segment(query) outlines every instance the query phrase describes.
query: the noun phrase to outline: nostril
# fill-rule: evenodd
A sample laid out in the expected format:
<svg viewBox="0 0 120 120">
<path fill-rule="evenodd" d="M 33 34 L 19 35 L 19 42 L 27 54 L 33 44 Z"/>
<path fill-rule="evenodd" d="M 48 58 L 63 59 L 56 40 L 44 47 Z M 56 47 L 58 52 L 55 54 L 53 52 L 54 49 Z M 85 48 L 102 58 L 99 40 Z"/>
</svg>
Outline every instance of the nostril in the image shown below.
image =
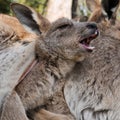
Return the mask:
<svg viewBox="0 0 120 120">
<path fill-rule="evenodd" d="M 88 23 L 86 27 L 90 29 L 97 29 L 97 25 L 94 23 Z"/>
</svg>

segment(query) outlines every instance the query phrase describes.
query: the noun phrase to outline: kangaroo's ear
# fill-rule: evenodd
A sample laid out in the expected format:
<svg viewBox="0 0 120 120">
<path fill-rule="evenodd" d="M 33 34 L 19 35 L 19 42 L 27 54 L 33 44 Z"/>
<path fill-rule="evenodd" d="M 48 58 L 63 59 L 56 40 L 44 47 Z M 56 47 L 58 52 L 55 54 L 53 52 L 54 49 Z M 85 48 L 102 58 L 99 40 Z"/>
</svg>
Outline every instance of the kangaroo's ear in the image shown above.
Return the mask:
<svg viewBox="0 0 120 120">
<path fill-rule="evenodd" d="M 101 2 L 104 13 L 106 13 L 108 18 L 111 22 L 113 24 L 115 24 L 116 17 L 118 8 L 119 8 L 120 0 L 102 0 Z"/>
<path fill-rule="evenodd" d="M 86 4 L 88 8 L 91 12 L 94 12 L 96 9 L 100 8 L 101 4 L 101 0 L 86 0 Z"/>
<path fill-rule="evenodd" d="M 88 20 L 89 21 L 100 22 L 102 13 L 101 0 L 86 0 L 86 4 L 88 8 L 91 12 L 91 14 Z"/>
<path fill-rule="evenodd" d="M 43 32 L 45 32 L 49 29 L 50 25 L 51 25 L 49 21 L 38 13 L 33 9 L 29 7 L 27 7 L 21 4 L 16 3 L 12 3 L 11 6 L 11 8 L 15 15 L 17 17 L 20 22 L 25 28 L 28 32 L 39 34 Z"/>
</svg>

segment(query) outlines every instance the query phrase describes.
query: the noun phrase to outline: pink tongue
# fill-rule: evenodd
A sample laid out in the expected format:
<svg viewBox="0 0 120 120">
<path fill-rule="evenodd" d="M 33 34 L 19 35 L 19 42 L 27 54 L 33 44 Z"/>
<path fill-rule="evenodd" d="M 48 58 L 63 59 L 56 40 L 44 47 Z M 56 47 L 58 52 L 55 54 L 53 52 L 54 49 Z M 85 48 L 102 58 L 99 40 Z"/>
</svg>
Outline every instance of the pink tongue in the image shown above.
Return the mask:
<svg viewBox="0 0 120 120">
<path fill-rule="evenodd" d="M 82 46 L 85 48 L 91 50 L 93 50 L 95 47 L 84 45 Z"/>
</svg>

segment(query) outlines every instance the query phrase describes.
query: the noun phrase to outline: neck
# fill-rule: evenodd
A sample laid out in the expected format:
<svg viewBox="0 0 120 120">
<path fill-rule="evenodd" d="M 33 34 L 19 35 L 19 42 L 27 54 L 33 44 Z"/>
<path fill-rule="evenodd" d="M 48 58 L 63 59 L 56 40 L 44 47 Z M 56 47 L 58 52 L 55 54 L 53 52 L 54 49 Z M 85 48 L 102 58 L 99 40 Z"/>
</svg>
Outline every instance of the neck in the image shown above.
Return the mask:
<svg viewBox="0 0 120 120">
<path fill-rule="evenodd" d="M 61 75 L 62 76 L 65 77 L 67 73 L 71 71 L 75 64 L 75 62 L 71 60 L 67 60 L 63 58 L 59 58 L 61 57 L 59 56 L 55 53 L 51 52 L 49 48 L 48 49 L 46 44 L 45 46 L 44 40 L 43 42 L 42 40 L 37 42 L 40 42 L 36 44 L 36 49 L 37 53 L 36 53 L 38 57 L 39 61 L 46 61 L 46 65 L 48 66 L 45 66 L 50 68 L 48 69 L 54 73 L 52 74 L 55 74 L 59 79 Z M 49 49 L 49 53 L 48 51 Z"/>
<path fill-rule="evenodd" d="M 51 72 L 53 74 L 59 79 L 65 77 L 67 73 L 69 73 L 71 71 L 75 64 L 75 62 L 70 60 L 66 60 L 61 58 L 53 58 L 55 59 L 48 57 L 50 58 L 46 58 L 43 60 L 38 60 L 41 61 L 46 61 L 44 62 L 45 64 L 45 70 L 47 67 L 47 70 Z"/>
<path fill-rule="evenodd" d="M 60 59 L 58 61 L 59 68 L 58 66 L 58 70 L 59 69 L 62 76 L 65 77 L 67 73 L 68 73 L 72 70 L 75 65 L 75 62 L 74 61 L 66 60 L 67 61 Z"/>
</svg>

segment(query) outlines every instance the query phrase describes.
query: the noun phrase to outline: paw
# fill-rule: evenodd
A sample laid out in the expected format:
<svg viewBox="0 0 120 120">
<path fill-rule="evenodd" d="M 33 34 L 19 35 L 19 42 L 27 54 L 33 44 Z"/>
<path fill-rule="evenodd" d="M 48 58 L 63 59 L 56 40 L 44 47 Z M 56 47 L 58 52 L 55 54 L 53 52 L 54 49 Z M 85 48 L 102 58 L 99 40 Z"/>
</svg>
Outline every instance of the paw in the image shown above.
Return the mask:
<svg viewBox="0 0 120 120">
<path fill-rule="evenodd" d="M 64 115 L 57 115 L 53 116 L 49 119 L 52 120 L 70 120 L 69 117 L 68 117 Z"/>
<path fill-rule="evenodd" d="M 47 111 L 43 109 L 39 111 L 35 114 L 34 119 L 35 120 L 70 120 L 68 116 L 62 114 L 58 114 Z"/>
</svg>

